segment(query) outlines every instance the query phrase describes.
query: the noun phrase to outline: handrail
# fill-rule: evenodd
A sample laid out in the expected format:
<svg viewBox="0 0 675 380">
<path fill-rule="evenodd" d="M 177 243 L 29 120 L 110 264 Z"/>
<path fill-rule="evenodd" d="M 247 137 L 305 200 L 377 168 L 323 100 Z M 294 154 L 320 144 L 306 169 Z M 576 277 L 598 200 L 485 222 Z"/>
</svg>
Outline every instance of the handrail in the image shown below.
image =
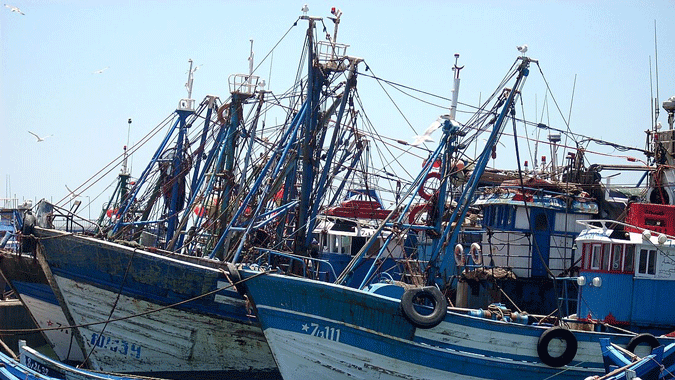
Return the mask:
<svg viewBox="0 0 675 380">
<path fill-rule="evenodd" d="M 306 267 L 305 259 L 317 263 L 322 263 L 326 264 L 329 268 L 334 278 L 338 278 L 332 264 L 328 260 L 309 257 L 305 256 L 301 256 L 289 253 L 277 251 L 275 250 L 256 247 L 256 249 L 262 253 L 266 253 L 270 255 L 274 255 L 288 258 L 292 260 L 301 262 L 303 266 L 303 273 L 305 273 Z M 318 271 L 318 264 L 316 267 Z"/>
</svg>

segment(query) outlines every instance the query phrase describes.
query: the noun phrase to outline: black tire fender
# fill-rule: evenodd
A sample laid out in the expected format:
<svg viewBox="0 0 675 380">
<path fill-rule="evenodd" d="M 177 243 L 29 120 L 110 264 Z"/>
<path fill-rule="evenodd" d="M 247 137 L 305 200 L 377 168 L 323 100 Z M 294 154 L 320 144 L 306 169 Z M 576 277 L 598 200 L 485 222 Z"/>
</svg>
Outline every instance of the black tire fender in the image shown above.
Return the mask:
<svg viewBox="0 0 675 380">
<path fill-rule="evenodd" d="M 661 345 L 657 338 L 653 335 L 648 333 L 641 333 L 631 338 L 629 342 L 626 347 L 627 350 L 634 353 L 635 348 L 639 345 L 645 343 L 649 344 L 652 350 Z"/>
<path fill-rule="evenodd" d="M 21 229 L 21 233 L 24 235 L 29 235 L 33 234 L 37 219 L 36 218 L 32 213 L 28 212 L 29 213 L 26 213 L 23 219 L 23 224 Z"/>
<path fill-rule="evenodd" d="M 236 266 L 231 262 L 226 263 L 229 274 L 229 278 L 232 283 L 239 294 L 243 296 L 246 292 L 246 288 L 244 283 L 242 282 L 242 278 Z"/>
<path fill-rule="evenodd" d="M 428 287 L 406 289 L 401 299 L 401 307 L 404 315 L 414 326 L 425 329 L 435 327 L 445 318 L 447 311 L 447 301 L 439 289 L 434 286 L 426 286 Z M 413 301 L 416 298 L 423 298 L 432 301 L 434 309 L 430 314 L 426 315 L 421 314 L 415 309 Z"/>
<path fill-rule="evenodd" d="M 551 367 L 560 367 L 568 364 L 573 360 L 577 353 L 578 343 L 574 334 L 569 330 L 560 326 L 556 326 L 546 330 L 540 337 L 537 344 L 537 352 L 541 361 Z M 558 357 L 551 356 L 548 351 L 549 344 L 554 339 L 560 339 L 566 342 L 566 346 L 565 351 Z"/>
</svg>

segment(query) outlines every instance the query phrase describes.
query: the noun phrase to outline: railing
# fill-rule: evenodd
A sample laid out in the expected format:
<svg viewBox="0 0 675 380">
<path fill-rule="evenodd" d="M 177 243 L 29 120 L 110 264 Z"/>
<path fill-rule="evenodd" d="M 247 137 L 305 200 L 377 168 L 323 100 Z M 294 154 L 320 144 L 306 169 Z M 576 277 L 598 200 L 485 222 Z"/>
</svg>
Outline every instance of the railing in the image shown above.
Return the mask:
<svg viewBox="0 0 675 380">
<path fill-rule="evenodd" d="M 349 45 L 342 44 L 325 41 L 319 41 L 317 44 L 317 56 L 319 63 L 333 70 L 344 70 L 347 68 L 343 63 L 346 56 L 346 50 Z"/>
<path fill-rule="evenodd" d="M 243 74 L 232 74 L 228 80 L 230 93 L 234 93 L 241 94 L 250 96 L 254 94 L 258 86 L 259 78 L 258 76 Z"/>
<path fill-rule="evenodd" d="M 257 250 L 264 254 L 265 257 L 259 257 L 258 264 L 262 265 L 266 259 L 266 263 L 272 265 L 276 260 L 273 258 L 285 258 L 290 261 L 287 265 L 287 269 L 292 268 L 292 263 L 298 263 L 302 269 L 302 273 L 308 275 L 311 279 L 319 280 L 321 273 L 319 269 L 320 264 L 322 263 L 326 265 L 333 276 L 332 278 L 338 278 L 332 265 L 329 261 L 305 256 L 301 256 L 269 249 L 257 248 Z M 308 263 L 311 263 L 311 269 L 307 270 Z"/>
<path fill-rule="evenodd" d="M 96 222 L 79 216 L 72 211 L 52 204 L 47 202 L 47 205 L 51 206 L 51 211 L 43 210 L 40 212 L 46 212 L 46 215 L 38 215 L 38 225 L 63 231 L 81 233 L 94 233 L 100 229 L 100 227 Z M 44 218 L 44 224 L 40 222 L 43 216 Z"/>
<path fill-rule="evenodd" d="M 556 283 L 560 283 L 559 292 L 561 292 L 557 295 L 559 303 L 559 308 L 562 315 L 567 316 L 571 315 L 576 313 L 578 301 L 575 295 L 570 297 L 570 285 L 573 289 L 577 284 L 577 277 L 555 277 L 554 280 Z"/>
</svg>

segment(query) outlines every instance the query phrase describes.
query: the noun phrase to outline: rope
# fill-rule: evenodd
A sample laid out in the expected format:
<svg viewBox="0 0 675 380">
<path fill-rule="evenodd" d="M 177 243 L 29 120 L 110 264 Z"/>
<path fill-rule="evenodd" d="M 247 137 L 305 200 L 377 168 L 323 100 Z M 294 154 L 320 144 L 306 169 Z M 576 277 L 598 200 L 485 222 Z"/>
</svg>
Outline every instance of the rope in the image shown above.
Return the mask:
<svg viewBox="0 0 675 380">
<path fill-rule="evenodd" d="M 169 308 L 173 308 L 208 296 L 236 286 L 249 280 L 265 274 L 274 273 L 277 269 L 258 273 L 246 279 L 243 279 L 227 286 L 221 287 L 200 295 L 178 302 L 155 309 L 140 313 L 123 317 L 114 318 L 104 321 L 67 326 L 63 326 L 50 328 L 26 329 L 10 329 L 0 330 L 0 336 L 7 335 L 38 332 L 54 330 L 72 329 L 76 328 L 92 326 L 125 320 L 143 316 L 161 311 Z M 219 269 L 222 273 L 226 273 L 224 269 L 220 268 Z"/>
<path fill-rule="evenodd" d="M 110 321 L 115 310 L 121 295 L 123 287 L 127 277 L 133 261 L 134 256 L 136 255 L 137 250 L 135 247 L 130 258 L 118 291 L 116 297 L 115 301 L 112 307 L 108 318 L 99 333 L 99 337 L 102 336 L 107 326 Z M 90 356 L 93 353 L 97 346 L 96 344 L 93 344 L 91 349 L 87 355 L 85 359 L 83 364 L 89 361 Z M 81 368 L 81 365 L 78 365 L 77 368 Z M 42 250 L 42 245 L 40 245 L 40 246 Z"/>
</svg>

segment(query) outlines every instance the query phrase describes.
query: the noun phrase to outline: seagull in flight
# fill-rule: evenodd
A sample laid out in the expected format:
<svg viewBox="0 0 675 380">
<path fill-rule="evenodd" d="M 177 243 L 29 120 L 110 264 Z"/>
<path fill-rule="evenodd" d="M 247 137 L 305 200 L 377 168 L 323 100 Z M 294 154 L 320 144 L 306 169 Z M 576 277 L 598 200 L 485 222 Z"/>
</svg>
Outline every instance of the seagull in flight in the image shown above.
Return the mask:
<svg viewBox="0 0 675 380">
<path fill-rule="evenodd" d="M 528 49 L 527 43 L 523 45 L 519 46 L 516 47 L 518 51 L 522 53 L 524 56 Z"/>
<path fill-rule="evenodd" d="M 29 131 L 28 132 L 37 138 L 37 142 L 45 141 L 46 138 L 53 136 L 53 134 L 48 136 L 42 137 L 38 136 L 36 133 Z"/>
<path fill-rule="evenodd" d="M 415 136 L 415 141 L 409 144 L 413 146 L 418 146 L 425 142 L 433 142 L 434 140 L 430 137 L 433 132 L 441 126 L 443 119 L 440 117 L 430 125 L 422 135 Z"/>
<path fill-rule="evenodd" d="M 97 70 L 92 73 L 97 74 L 102 74 L 105 70 L 109 69 L 109 67 L 105 67 L 105 68 L 98 70 Z"/>
<path fill-rule="evenodd" d="M 11 12 L 15 12 L 21 14 L 21 15 L 25 15 L 25 13 L 23 12 L 17 7 L 6 4 L 4 4 L 5 7 L 11 10 Z"/>
<path fill-rule="evenodd" d="M 72 198 L 73 199 L 74 199 L 80 196 L 82 194 L 77 194 L 73 191 L 66 185 L 65 186 L 66 188 L 70 194 L 69 194 Z"/>
</svg>

